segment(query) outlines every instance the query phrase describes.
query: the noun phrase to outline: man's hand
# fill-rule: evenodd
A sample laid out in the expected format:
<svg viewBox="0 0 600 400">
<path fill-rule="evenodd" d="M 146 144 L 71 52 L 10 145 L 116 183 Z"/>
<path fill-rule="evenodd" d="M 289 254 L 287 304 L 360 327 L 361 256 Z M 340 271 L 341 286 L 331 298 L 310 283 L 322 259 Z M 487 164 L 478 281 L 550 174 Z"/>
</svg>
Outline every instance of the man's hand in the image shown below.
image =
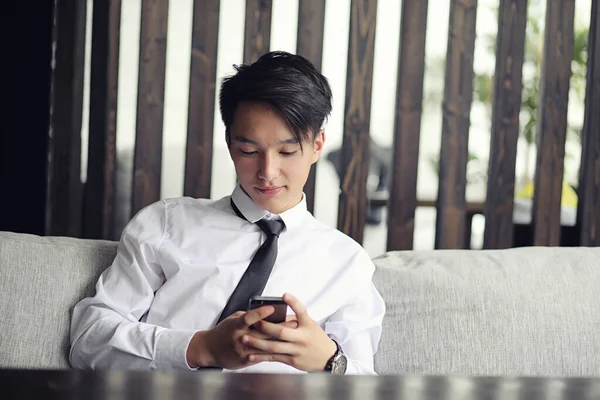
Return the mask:
<svg viewBox="0 0 600 400">
<path fill-rule="evenodd" d="M 189 344 L 186 354 L 187 363 L 191 368 L 214 366 L 234 370 L 262 362 L 258 360 L 249 360 L 250 355 L 260 353 L 257 349 L 250 348 L 242 343 L 242 337 L 251 334 L 261 339 L 268 339 L 267 335 L 250 330 L 250 326 L 254 325 L 274 312 L 274 306 L 265 306 L 246 312 L 236 312 L 222 321 L 212 330 L 196 332 Z M 297 324 L 295 319 L 278 325 L 293 329 Z"/>
<path fill-rule="evenodd" d="M 297 328 L 293 329 L 281 324 L 274 324 L 261 320 L 254 324 L 255 329 L 266 336 L 278 340 L 270 340 L 256 337 L 251 334 L 243 334 L 242 343 L 249 347 L 258 350 L 257 352 L 248 351 L 248 362 L 255 363 L 266 361 L 274 361 L 284 363 L 300 370 L 309 371 L 323 371 L 328 360 L 333 356 L 337 349 L 336 345 L 315 321 L 310 318 L 304 305 L 292 295 L 285 294 L 283 298 L 295 313 L 298 324 Z"/>
</svg>

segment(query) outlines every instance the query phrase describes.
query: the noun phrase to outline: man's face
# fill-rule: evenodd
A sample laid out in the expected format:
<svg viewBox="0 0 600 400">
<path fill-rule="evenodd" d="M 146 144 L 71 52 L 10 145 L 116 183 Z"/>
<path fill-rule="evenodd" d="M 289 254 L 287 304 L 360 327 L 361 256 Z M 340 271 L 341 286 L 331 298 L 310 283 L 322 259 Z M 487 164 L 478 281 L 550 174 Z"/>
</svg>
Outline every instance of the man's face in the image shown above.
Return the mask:
<svg viewBox="0 0 600 400">
<path fill-rule="evenodd" d="M 239 184 L 258 206 L 276 214 L 281 213 L 293 207 L 301 201 L 303 188 L 309 174 L 311 165 L 317 161 L 322 151 L 325 137 L 322 131 L 317 134 L 315 141 L 306 141 L 302 143 L 302 150 L 294 135 L 279 112 L 267 103 L 257 103 L 243 102 L 238 105 L 230 131 L 228 146 L 231 157 L 234 163 Z"/>
</svg>

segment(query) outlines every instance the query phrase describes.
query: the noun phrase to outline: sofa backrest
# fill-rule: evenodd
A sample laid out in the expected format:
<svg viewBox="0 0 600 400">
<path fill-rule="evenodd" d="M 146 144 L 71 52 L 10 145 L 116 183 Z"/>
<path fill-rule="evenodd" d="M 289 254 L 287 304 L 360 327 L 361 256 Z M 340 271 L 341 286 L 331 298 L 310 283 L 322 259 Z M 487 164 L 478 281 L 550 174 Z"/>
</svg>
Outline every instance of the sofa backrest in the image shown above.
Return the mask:
<svg viewBox="0 0 600 400">
<path fill-rule="evenodd" d="M 387 308 L 380 347 L 375 359 L 378 373 L 433 375 L 587 376 L 600 376 L 600 248 L 564 248 L 525 248 L 479 251 L 451 250 L 391 252 L 375 259 L 377 270 L 374 280 L 386 302 Z"/>
<path fill-rule="evenodd" d="M 5 232 L 0 232 L 0 368 L 38 368 L 53 369 L 68 368 L 69 332 L 71 313 L 74 305 L 82 298 L 93 294 L 95 284 L 101 272 L 109 266 L 115 256 L 117 244 L 112 242 L 52 237 L 43 237 Z"/>
</svg>

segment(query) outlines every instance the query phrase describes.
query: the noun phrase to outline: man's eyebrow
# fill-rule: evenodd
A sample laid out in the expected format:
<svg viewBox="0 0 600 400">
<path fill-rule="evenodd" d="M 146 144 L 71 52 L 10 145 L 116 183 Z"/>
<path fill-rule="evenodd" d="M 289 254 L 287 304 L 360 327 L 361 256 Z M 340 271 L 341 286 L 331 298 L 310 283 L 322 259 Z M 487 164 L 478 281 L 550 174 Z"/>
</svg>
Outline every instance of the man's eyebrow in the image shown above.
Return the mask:
<svg viewBox="0 0 600 400">
<path fill-rule="evenodd" d="M 243 143 L 250 144 L 258 146 L 258 143 L 244 136 L 235 136 L 233 139 L 238 142 Z M 279 144 L 282 145 L 294 144 L 298 144 L 298 142 L 296 138 L 290 138 L 285 140 L 279 141 Z"/>
<path fill-rule="evenodd" d="M 279 144 L 285 145 L 288 144 L 298 144 L 298 142 L 296 138 L 290 138 L 279 142 Z"/>
<path fill-rule="evenodd" d="M 245 143 L 249 144 L 258 145 L 256 142 L 244 136 L 235 136 L 233 139 L 238 142 Z"/>
</svg>

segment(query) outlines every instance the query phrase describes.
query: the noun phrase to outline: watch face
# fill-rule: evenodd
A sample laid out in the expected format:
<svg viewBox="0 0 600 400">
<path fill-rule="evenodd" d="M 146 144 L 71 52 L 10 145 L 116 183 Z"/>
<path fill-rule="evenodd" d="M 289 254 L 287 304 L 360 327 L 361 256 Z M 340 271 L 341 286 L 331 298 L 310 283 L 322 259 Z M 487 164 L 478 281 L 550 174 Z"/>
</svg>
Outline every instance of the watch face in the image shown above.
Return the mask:
<svg viewBox="0 0 600 400">
<path fill-rule="evenodd" d="M 342 353 L 340 353 L 338 358 L 337 356 L 335 360 L 334 361 L 332 367 L 332 374 L 339 375 L 344 375 L 346 371 L 347 365 L 347 360 L 346 356 Z"/>
</svg>

